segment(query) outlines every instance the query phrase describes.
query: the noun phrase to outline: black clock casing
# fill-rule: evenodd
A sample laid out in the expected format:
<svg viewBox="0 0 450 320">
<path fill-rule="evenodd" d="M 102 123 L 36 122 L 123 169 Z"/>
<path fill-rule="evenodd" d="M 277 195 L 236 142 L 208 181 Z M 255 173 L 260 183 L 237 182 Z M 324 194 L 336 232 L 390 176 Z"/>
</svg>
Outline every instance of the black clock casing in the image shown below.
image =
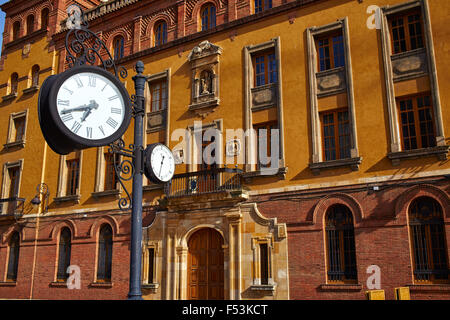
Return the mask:
<svg viewBox="0 0 450 320">
<path fill-rule="evenodd" d="M 154 172 L 151 163 L 151 156 L 154 149 L 159 146 L 163 146 L 163 147 L 167 148 L 164 144 L 160 143 L 155 143 L 147 146 L 147 147 L 144 151 L 144 164 L 143 164 L 145 176 L 152 182 L 156 184 L 162 184 L 168 182 L 166 181 L 161 181 Z"/>
</svg>

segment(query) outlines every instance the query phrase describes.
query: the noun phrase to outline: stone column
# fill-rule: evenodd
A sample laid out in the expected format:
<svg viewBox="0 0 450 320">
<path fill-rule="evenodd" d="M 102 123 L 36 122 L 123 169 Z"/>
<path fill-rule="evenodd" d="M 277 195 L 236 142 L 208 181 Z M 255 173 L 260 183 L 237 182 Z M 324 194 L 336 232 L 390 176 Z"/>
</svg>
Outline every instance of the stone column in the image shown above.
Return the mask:
<svg viewBox="0 0 450 320">
<path fill-rule="evenodd" d="M 228 259 L 229 263 L 228 267 L 229 287 L 229 300 L 240 300 L 241 296 L 241 223 L 242 215 L 238 212 L 233 212 L 226 215 L 228 219 L 229 229 L 229 257 Z"/>
<path fill-rule="evenodd" d="M 178 280 L 179 285 L 178 296 L 177 298 L 181 300 L 186 300 L 187 294 L 187 262 L 188 248 L 186 247 L 177 247 L 176 249 L 178 261 L 178 265 L 179 281 Z"/>
</svg>

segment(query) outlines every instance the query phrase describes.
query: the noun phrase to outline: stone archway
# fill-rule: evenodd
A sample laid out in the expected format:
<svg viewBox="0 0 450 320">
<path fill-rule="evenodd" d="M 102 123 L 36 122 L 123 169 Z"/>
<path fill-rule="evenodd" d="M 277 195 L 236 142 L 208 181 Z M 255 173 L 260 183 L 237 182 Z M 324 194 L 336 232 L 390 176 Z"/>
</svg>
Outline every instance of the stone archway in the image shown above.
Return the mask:
<svg viewBox="0 0 450 320">
<path fill-rule="evenodd" d="M 188 242 L 187 280 L 187 298 L 191 300 L 220 300 L 224 299 L 224 262 L 223 239 L 220 233 L 211 228 L 202 228 L 191 235 Z"/>
</svg>

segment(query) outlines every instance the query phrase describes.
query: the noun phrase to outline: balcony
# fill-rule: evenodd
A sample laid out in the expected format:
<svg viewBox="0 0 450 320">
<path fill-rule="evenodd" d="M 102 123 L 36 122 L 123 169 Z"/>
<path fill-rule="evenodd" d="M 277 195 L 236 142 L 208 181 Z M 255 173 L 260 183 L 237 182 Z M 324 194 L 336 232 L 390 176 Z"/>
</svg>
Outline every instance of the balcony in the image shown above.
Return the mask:
<svg viewBox="0 0 450 320">
<path fill-rule="evenodd" d="M 220 168 L 208 170 L 175 175 L 169 183 L 165 187 L 166 196 L 170 198 L 214 193 L 238 191 L 242 190 L 242 170 L 238 169 L 228 168 Z"/>
</svg>

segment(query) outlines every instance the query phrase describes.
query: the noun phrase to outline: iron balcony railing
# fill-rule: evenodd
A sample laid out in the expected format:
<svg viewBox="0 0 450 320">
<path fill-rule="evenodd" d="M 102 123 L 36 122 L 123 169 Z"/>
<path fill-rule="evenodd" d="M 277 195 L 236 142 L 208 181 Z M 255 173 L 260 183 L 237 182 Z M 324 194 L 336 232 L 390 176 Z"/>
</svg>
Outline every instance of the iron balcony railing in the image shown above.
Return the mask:
<svg viewBox="0 0 450 320">
<path fill-rule="evenodd" d="M 178 197 L 196 195 L 222 192 L 227 191 L 235 191 L 242 190 L 242 170 L 237 168 L 228 168 L 219 168 L 175 175 L 170 182 L 165 185 L 165 192 L 167 197 Z"/>
</svg>

